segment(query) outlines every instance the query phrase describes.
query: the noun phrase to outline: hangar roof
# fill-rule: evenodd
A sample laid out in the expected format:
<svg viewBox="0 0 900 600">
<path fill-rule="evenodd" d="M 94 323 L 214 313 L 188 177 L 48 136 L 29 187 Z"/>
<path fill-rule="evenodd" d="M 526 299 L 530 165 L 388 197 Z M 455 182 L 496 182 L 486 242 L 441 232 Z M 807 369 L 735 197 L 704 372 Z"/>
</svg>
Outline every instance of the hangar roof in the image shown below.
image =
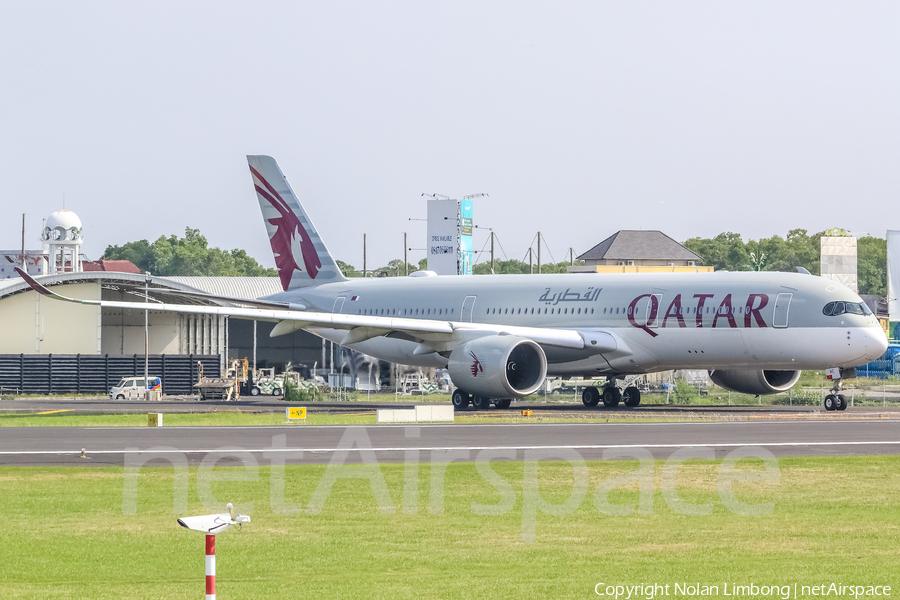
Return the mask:
<svg viewBox="0 0 900 600">
<path fill-rule="evenodd" d="M 206 293 L 237 298 L 257 299 L 266 296 L 278 293 L 283 291 L 279 277 L 215 277 L 173 276 L 160 279 L 189 287 Z"/>
<path fill-rule="evenodd" d="M 158 297 L 165 297 L 165 301 L 186 304 L 216 304 L 209 300 L 197 297 L 169 294 L 165 290 L 195 291 L 224 296 L 253 299 L 282 291 L 279 278 L 257 277 L 155 277 L 151 277 L 150 292 L 151 299 L 162 300 Z M 145 279 L 143 274 L 100 271 L 60 274 L 37 276 L 34 278 L 46 286 L 96 282 L 106 288 L 124 288 L 143 299 Z M 22 278 L 0 280 L 0 299 L 31 289 Z"/>
</svg>

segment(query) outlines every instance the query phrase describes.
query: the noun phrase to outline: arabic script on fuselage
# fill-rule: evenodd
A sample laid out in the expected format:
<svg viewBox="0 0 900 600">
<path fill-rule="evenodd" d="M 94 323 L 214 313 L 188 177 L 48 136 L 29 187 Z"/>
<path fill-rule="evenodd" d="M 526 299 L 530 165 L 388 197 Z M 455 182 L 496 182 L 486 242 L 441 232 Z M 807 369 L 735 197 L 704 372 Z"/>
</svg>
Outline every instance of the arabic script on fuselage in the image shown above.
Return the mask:
<svg viewBox="0 0 900 600">
<path fill-rule="evenodd" d="M 591 286 L 582 292 L 576 291 L 572 291 L 572 288 L 568 288 L 564 291 L 554 291 L 548 287 L 538 301 L 542 302 L 549 306 L 554 306 L 562 302 L 593 302 L 597 300 L 602 289 Z"/>
</svg>

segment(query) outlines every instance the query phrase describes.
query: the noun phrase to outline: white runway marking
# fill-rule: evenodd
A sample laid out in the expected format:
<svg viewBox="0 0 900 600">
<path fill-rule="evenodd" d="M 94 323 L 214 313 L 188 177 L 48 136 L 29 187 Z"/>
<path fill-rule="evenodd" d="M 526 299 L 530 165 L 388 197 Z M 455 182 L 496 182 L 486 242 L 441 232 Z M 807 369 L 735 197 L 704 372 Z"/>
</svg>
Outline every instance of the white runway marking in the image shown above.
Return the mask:
<svg viewBox="0 0 900 600">
<path fill-rule="evenodd" d="M 86 450 L 88 455 L 117 454 L 139 454 L 145 452 L 156 454 L 206 454 L 216 452 L 226 454 L 237 452 L 262 453 L 294 453 L 298 452 L 325 453 L 342 451 L 351 452 L 376 452 L 435 451 L 470 450 L 474 451 L 493 450 L 539 450 L 543 449 L 584 450 L 651 448 L 730 448 L 750 446 L 769 447 L 824 447 L 849 446 L 900 445 L 900 441 L 827 441 L 823 442 L 760 442 L 726 443 L 670 444 L 618 444 L 596 445 L 492 446 L 397 447 L 381 448 L 368 448 L 362 449 L 355 447 L 349 449 L 329 448 L 274 448 L 248 449 L 229 447 L 206 449 L 178 450 L 143 450 L 132 448 L 117 450 Z M 81 449 L 70 451 L 0 451 L 0 455 L 81 455 Z"/>
</svg>

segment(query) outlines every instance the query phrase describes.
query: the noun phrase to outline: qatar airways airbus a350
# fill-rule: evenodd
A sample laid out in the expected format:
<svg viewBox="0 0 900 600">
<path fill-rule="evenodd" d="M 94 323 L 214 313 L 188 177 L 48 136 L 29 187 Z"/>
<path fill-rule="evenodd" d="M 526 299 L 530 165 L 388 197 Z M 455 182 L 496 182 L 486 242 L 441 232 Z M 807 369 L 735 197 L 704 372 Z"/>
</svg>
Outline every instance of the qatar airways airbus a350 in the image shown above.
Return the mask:
<svg viewBox="0 0 900 600">
<path fill-rule="evenodd" d="M 510 400 L 534 393 L 548 376 L 607 377 L 605 386 L 584 389 L 584 405 L 637 406 L 641 395 L 635 386 L 620 391 L 615 382 L 630 375 L 675 369 L 708 369 L 713 382 L 730 390 L 750 394 L 771 394 L 787 390 L 797 382 L 802 370 L 838 368 L 841 375 L 880 356 L 887 348 L 887 337 L 866 305 L 854 292 L 830 280 L 808 274 L 757 272 L 439 276 L 424 270 L 403 278 L 349 279 L 344 277 L 274 159 L 265 155 L 247 157 L 284 292 L 255 301 L 209 296 L 231 305 L 219 307 L 167 304 L 153 306 L 153 310 L 213 314 L 277 322 L 272 336 L 303 329 L 344 346 L 390 362 L 447 369 L 456 388 L 452 401 L 456 407 L 508 407 Z M 35 291 L 77 303 L 146 310 L 145 303 L 77 300 L 60 296 L 20 271 Z M 846 407 L 838 378 L 824 405 L 831 410 Z"/>
</svg>

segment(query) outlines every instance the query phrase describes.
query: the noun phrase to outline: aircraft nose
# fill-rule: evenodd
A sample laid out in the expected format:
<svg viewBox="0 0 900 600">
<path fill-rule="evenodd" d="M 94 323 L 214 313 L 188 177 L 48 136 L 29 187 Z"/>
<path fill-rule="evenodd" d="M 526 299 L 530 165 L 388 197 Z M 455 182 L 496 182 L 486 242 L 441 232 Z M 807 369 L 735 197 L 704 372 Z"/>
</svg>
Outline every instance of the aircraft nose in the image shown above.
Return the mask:
<svg viewBox="0 0 900 600">
<path fill-rule="evenodd" d="M 883 329 L 879 326 L 867 328 L 863 337 L 865 346 L 864 345 L 865 356 L 866 360 L 870 362 L 879 358 L 884 354 L 888 347 L 888 340 Z"/>
</svg>

